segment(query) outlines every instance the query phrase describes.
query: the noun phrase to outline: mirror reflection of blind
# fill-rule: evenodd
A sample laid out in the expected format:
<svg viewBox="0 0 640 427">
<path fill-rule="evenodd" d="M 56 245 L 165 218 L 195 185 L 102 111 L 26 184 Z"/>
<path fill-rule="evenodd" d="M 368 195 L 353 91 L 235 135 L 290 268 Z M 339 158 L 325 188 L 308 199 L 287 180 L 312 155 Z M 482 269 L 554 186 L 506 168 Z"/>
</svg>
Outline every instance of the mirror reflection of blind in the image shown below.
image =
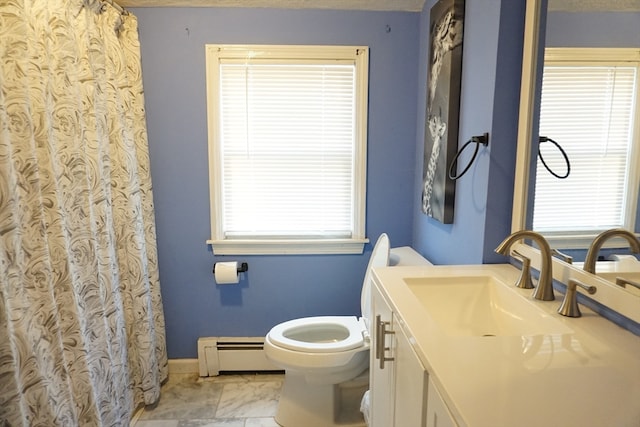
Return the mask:
<svg viewBox="0 0 640 427">
<path fill-rule="evenodd" d="M 355 109 L 355 65 L 334 61 L 337 65 L 255 62 L 241 63 L 230 61 L 220 65 L 221 109 L 221 135 L 223 194 L 224 199 L 223 226 L 226 237 L 262 236 L 267 237 L 306 237 L 321 236 L 350 237 L 353 228 Z"/>
<path fill-rule="evenodd" d="M 594 231 L 623 226 L 624 222 L 626 182 L 629 170 L 630 154 L 633 135 L 634 99 L 637 78 L 635 67 L 615 66 L 564 65 L 556 66 L 551 65 L 544 68 L 540 120 L 540 135 L 552 138 L 564 148 L 571 162 L 571 173 L 567 179 L 558 179 L 550 174 L 538 160 L 533 221 L 533 229 L 544 232 Z M 540 149 L 545 161 L 553 171 L 562 176 L 566 170 L 565 160 L 551 142 L 541 143 Z"/>
</svg>

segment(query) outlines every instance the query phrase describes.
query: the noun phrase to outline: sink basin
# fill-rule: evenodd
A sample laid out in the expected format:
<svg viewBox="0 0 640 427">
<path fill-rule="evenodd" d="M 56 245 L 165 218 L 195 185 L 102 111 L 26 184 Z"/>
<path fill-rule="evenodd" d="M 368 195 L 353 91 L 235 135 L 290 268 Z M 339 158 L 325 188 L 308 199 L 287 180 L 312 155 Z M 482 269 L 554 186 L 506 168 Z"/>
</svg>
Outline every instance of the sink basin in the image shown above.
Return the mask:
<svg viewBox="0 0 640 427">
<path fill-rule="evenodd" d="M 447 335 L 488 337 L 495 336 L 523 336 L 570 333 L 572 331 L 556 318 L 537 308 L 534 302 L 521 295 L 513 288 L 492 276 L 458 276 L 454 277 L 433 277 L 405 278 L 404 281 L 431 317 Z"/>
</svg>

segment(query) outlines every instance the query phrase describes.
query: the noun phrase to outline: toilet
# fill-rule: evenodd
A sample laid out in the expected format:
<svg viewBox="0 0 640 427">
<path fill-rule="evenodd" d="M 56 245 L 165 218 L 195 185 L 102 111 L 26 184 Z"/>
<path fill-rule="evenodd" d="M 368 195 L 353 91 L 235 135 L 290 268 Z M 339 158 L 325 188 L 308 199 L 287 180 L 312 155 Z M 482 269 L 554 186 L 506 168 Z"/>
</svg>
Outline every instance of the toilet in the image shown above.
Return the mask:
<svg viewBox="0 0 640 427">
<path fill-rule="evenodd" d="M 369 343 L 368 325 L 364 323 L 370 311 L 371 285 L 371 270 L 376 267 L 388 266 L 390 247 L 388 235 L 382 234 L 376 242 L 367 267 L 361 294 L 362 318 L 351 316 L 324 316 L 300 318 L 284 322 L 273 327 L 265 337 L 264 351 L 267 358 L 286 371 L 275 420 L 283 427 L 306 427 L 365 426 L 358 411 L 359 400 L 368 387 Z"/>
<path fill-rule="evenodd" d="M 264 350 L 267 357 L 276 365 L 285 369 L 285 377 L 275 420 L 283 427 L 301 427 L 364 426 L 358 407 L 361 397 L 368 387 L 369 335 L 367 320 L 370 313 L 371 283 L 371 270 L 375 267 L 388 266 L 390 247 L 388 235 L 382 234 L 377 240 L 367 267 L 361 294 L 362 318 L 351 316 L 326 316 L 299 318 L 279 324 L 272 328 L 265 338 Z"/>
</svg>

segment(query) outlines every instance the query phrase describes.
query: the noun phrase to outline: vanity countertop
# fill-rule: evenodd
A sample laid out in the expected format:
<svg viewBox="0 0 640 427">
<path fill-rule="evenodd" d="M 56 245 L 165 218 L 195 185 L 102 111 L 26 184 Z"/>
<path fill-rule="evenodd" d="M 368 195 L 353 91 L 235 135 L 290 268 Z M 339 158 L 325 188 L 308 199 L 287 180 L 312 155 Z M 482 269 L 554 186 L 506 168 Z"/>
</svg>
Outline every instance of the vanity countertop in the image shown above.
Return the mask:
<svg viewBox="0 0 640 427">
<path fill-rule="evenodd" d="M 597 426 L 640 427 L 640 338 L 581 306 L 582 318 L 566 318 L 556 313 L 564 295 L 556 293 L 556 301 L 531 301 L 541 310 L 557 319 L 566 327 L 561 333 L 524 336 L 454 336 L 445 334 L 407 286 L 405 278 L 491 275 L 506 283 L 515 283 L 521 271 L 508 264 L 495 265 L 398 267 L 379 268 L 374 270 L 374 283 L 398 315 L 418 356 L 438 388 L 460 427 Z M 530 300 L 531 290 L 512 288 Z"/>
</svg>

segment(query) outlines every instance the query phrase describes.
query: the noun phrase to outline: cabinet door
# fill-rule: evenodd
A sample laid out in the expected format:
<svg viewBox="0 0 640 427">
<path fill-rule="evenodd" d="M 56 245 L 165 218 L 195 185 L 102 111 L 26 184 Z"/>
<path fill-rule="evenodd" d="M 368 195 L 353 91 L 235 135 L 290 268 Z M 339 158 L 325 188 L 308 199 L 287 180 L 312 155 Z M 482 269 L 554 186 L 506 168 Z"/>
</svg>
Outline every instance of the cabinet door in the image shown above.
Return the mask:
<svg viewBox="0 0 640 427">
<path fill-rule="evenodd" d="M 458 427 L 432 380 L 430 379 L 428 383 L 428 394 L 426 416 L 427 416 L 426 423 L 426 427 Z"/>
<path fill-rule="evenodd" d="M 395 327 L 396 347 L 394 355 L 395 373 L 395 395 L 394 426 L 399 427 L 413 426 L 418 427 L 424 427 L 425 423 L 427 380 L 427 373 L 414 351 L 410 342 L 410 339 L 405 333 L 398 321 Z"/>
<path fill-rule="evenodd" d="M 372 316 L 370 328 L 371 332 L 370 369 L 370 427 L 388 427 L 393 426 L 394 385 L 395 364 L 390 361 L 381 361 L 380 357 L 391 358 L 395 346 L 394 333 L 381 334 L 385 331 L 391 332 L 393 328 L 393 316 L 390 308 L 374 286 L 372 290 Z"/>
</svg>

